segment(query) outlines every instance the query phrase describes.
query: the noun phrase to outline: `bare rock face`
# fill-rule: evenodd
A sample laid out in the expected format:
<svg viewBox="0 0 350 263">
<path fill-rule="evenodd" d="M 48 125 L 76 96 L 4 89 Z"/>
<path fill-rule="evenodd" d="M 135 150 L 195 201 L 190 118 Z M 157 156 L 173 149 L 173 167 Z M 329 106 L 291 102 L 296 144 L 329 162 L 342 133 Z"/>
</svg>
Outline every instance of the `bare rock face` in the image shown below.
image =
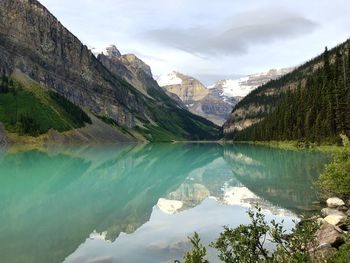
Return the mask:
<svg viewBox="0 0 350 263">
<path fill-rule="evenodd" d="M 181 100 L 191 112 L 207 119 L 220 126 L 225 122 L 237 101 L 235 98 L 223 96 L 223 91 L 219 88 L 214 88 L 209 89 L 206 87 L 199 81 L 194 78 L 175 71 L 174 71 L 166 75 L 162 76 L 158 79 L 159 86 L 160 84 L 167 93 L 171 93 L 180 98 Z"/>
<path fill-rule="evenodd" d="M 37 0 L 1 0 L 0 5 L 0 72 L 10 74 L 17 69 L 44 86 L 48 87 L 63 95 L 79 106 L 85 107 L 95 113 L 106 115 L 121 124 L 131 128 L 135 125 L 134 111 L 143 115 L 142 98 L 132 91 L 124 87 L 122 83 L 99 63 L 90 51 L 71 33 L 43 6 Z"/>
<path fill-rule="evenodd" d="M 106 51 L 108 56 L 111 57 L 121 57 L 121 53 L 120 52 L 115 45 L 112 45 L 108 47 L 107 46 Z"/>
<path fill-rule="evenodd" d="M 175 71 L 168 74 L 170 78 L 173 74 L 175 79 L 176 78 L 180 80 L 180 82 L 176 84 L 172 84 L 164 86 L 162 87 L 164 88 L 168 91 L 177 95 L 185 104 L 189 104 L 200 101 L 206 97 L 209 93 L 209 91 L 201 82 L 194 78 Z"/>
<path fill-rule="evenodd" d="M 128 54 L 121 56 L 121 61 L 123 61 L 124 63 L 124 64 L 128 65 L 136 71 L 138 70 L 142 70 L 145 73 L 150 77 L 152 78 L 152 72 L 150 66 L 148 65 L 136 56 L 133 54 Z"/>
<path fill-rule="evenodd" d="M 98 60 L 111 72 L 120 76 L 140 91 L 140 92 L 149 97 L 152 97 L 152 92 L 149 91 L 149 89 L 157 89 L 161 91 L 161 89 L 157 84 L 155 80 L 153 79 L 151 69 L 148 65 L 134 55 L 132 54 L 122 55 L 114 45 L 115 51 L 110 51 L 111 47 L 107 47 L 105 53 L 98 54 Z"/>
<path fill-rule="evenodd" d="M 146 96 L 161 102 L 164 98 L 165 95 L 169 96 L 173 101 L 176 104 L 183 109 L 188 109 L 177 95 L 163 90 L 153 78 L 152 72 L 150 66 L 133 54 L 122 55 L 115 46 L 111 46 L 106 48 L 106 54 L 104 53 L 99 54 L 97 58 L 103 65 L 113 73 L 122 76 L 126 81 L 132 85 L 139 91 Z M 113 47 L 114 52 L 109 51 Z"/>
</svg>

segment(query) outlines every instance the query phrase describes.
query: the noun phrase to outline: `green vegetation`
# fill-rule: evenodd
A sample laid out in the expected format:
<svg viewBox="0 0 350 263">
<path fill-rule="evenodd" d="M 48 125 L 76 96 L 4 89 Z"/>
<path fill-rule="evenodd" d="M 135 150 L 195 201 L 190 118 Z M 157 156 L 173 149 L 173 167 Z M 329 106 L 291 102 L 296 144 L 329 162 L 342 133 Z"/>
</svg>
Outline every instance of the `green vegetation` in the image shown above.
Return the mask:
<svg viewBox="0 0 350 263">
<path fill-rule="evenodd" d="M 215 248 L 218 252 L 218 256 L 221 261 L 230 263 L 235 262 L 246 262 L 250 263 L 261 262 L 275 263 L 284 262 L 292 263 L 307 262 L 328 262 L 341 263 L 350 261 L 350 236 L 348 232 L 345 237 L 345 243 L 340 246 L 331 258 L 323 259 L 319 259 L 320 255 L 314 254 L 313 249 L 320 245 L 316 239 L 316 231 L 320 228 L 314 219 L 303 220 L 296 224 L 295 228 L 288 235 L 283 228 L 283 223 L 277 223 L 273 221 L 268 224 L 265 220 L 260 208 L 256 208 L 256 211 L 249 211 L 248 213 L 251 220 L 251 224 L 241 225 L 234 229 L 228 227 L 224 227 L 224 231 L 220 233 L 219 237 L 215 242 L 211 243 L 211 247 Z M 343 142 L 345 146 L 342 150 L 336 152 L 332 163 L 327 166 L 325 172 L 319 177 L 319 184 L 327 197 L 332 196 L 340 197 L 349 202 L 350 198 L 350 149 L 348 139 L 343 135 Z M 193 247 L 192 251 L 188 252 L 185 257 L 185 263 L 191 263 L 206 262 L 206 250 L 201 243 L 197 232 L 191 240 Z M 267 250 L 265 244 L 268 239 L 276 248 L 272 251 Z M 350 225 L 350 220 L 348 217 L 346 225 Z"/>
<path fill-rule="evenodd" d="M 168 135 L 172 134 L 173 140 L 179 140 L 179 138 L 185 138 L 188 140 L 217 140 L 221 138 L 220 129 L 219 127 L 207 120 L 199 116 L 193 114 L 187 111 L 174 106 L 168 107 L 161 106 L 157 104 L 153 104 L 148 105 L 149 111 L 153 113 L 153 118 L 160 129 L 167 131 Z"/>
<path fill-rule="evenodd" d="M 206 253 L 206 248 L 200 243 L 200 239 L 198 233 L 195 233 L 193 237 L 189 237 L 189 239 L 193 247 L 192 251 L 188 252 L 184 257 L 184 263 L 209 263 L 209 261 L 205 259 Z"/>
<path fill-rule="evenodd" d="M 50 129 L 54 129 L 61 132 L 76 128 L 83 127 L 87 123 L 91 123 L 90 119 L 84 111 L 57 93 L 44 91 L 41 87 L 35 86 L 26 88 L 20 83 L 11 78 L 3 76 L 0 83 L 0 122 L 4 123 L 6 129 L 10 132 L 17 133 L 21 135 L 26 135 L 37 136 L 45 133 Z"/>
<path fill-rule="evenodd" d="M 63 96 L 55 92 L 49 90 L 49 94 L 52 100 L 54 100 L 63 110 L 64 108 L 66 112 L 70 117 L 71 119 L 75 124 L 76 125 L 80 127 L 84 126 L 85 122 L 86 123 L 92 124 L 91 120 L 86 113 L 77 106 L 68 100 Z"/>
<path fill-rule="evenodd" d="M 136 129 L 134 129 L 150 142 L 164 142 L 179 141 L 183 141 L 184 139 L 175 135 L 167 130 L 157 126 L 151 125 L 150 124 L 145 127 L 146 128 L 136 127 Z"/>
<path fill-rule="evenodd" d="M 336 145 L 332 144 L 319 144 L 306 142 L 294 141 L 251 141 L 247 142 L 243 141 L 244 142 L 235 142 L 233 143 L 246 144 L 259 145 L 286 150 L 295 150 L 297 151 L 306 149 L 309 150 L 317 151 L 327 153 L 337 153 L 342 151 L 343 150 L 343 146 Z"/>
<path fill-rule="evenodd" d="M 319 182 L 321 188 L 326 196 L 336 196 L 341 198 L 345 200 L 350 200 L 350 147 L 345 147 L 342 151 L 335 154 L 333 162 L 326 166 L 324 173 L 320 175 Z"/>
<path fill-rule="evenodd" d="M 264 262 L 310 262 L 312 256 L 309 251 L 313 244 L 309 240 L 314 240 L 316 232 L 318 228 L 318 224 L 312 220 L 306 220 L 296 224 L 295 228 L 288 235 L 283 227 L 283 223 L 277 223 L 273 221 L 269 224 L 262 213 L 260 208 L 256 208 L 256 211 L 248 211 L 251 223 L 247 225 L 241 225 L 234 229 L 226 227 L 215 242 L 211 243 L 211 246 L 219 251 L 218 257 L 222 262 L 233 263 L 238 263 L 245 262 L 249 263 Z M 198 233 L 191 239 L 193 246 L 192 251 L 188 252 L 185 257 L 185 263 L 209 262 L 205 260 L 205 248 L 199 242 Z M 271 242 L 275 247 L 274 251 L 268 251 L 264 245 L 267 240 Z"/>
<path fill-rule="evenodd" d="M 291 140 L 315 143 L 327 142 L 332 144 L 341 142 L 340 134 L 350 135 L 350 44 L 345 44 L 336 48 L 330 52 L 326 49 L 322 57 L 318 58 L 319 67 L 310 70 L 301 74 L 300 70 L 296 70 L 302 75 L 299 79 L 299 83 L 296 87 L 290 86 L 288 91 L 284 92 L 277 92 L 275 96 L 268 97 L 275 102 L 262 103 L 268 106 L 269 110 L 263 112 L 269 112 L 264 120 L 240 132 L 234 132 L 226 138 L 242 141 L 252 140 L 253 141 L 264 141 L 275 140 L 280 141 Z M 268 84 L 263 88 L 266 89 L 270 86 L 277 90 L 289 82 L 284 78 L 290 78 L 289 75 Z M 252 102 L 261 105 L 262 96 L 249 96 L 243 103 Z M 255 92 L 262 93 L 259 89 Z"/>
<path fill-rule="evenodd" d="M 127 128 L 118 124 L 115 120 L 106 116 L 103 116 L 95 114 L 95 116 L 101 120 L 102 121 L 117 129 L 123 133 L 131 136 L 134 137 L 134 135 L 130 132 L 129 132 Z"/>
</svg>

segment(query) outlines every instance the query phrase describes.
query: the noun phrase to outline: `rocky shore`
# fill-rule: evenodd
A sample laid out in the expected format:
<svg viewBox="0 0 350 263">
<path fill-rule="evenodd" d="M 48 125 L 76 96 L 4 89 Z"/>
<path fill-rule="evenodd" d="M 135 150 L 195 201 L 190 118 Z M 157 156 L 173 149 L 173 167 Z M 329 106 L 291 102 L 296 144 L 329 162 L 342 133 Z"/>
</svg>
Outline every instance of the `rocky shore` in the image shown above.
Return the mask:
<svg viewBox="0 0 350 263">
<path fill-rule="evenodd" d="M 323 262 L 336 254 L 340 246 L 344 244 L 346 236 L 350 228 L 350 209 L 346 205 L 344 201 L 338 198 L 334 197 L 330 198 L 326 201 L 327 207 L 321 210 L 321 217 L 317 217 L 317 221 L 320 225 L 320 228 L 316 233 L 314 241 L 310 242 L 310 254 L 312 255 L 316 262 Z"/>
</svg>

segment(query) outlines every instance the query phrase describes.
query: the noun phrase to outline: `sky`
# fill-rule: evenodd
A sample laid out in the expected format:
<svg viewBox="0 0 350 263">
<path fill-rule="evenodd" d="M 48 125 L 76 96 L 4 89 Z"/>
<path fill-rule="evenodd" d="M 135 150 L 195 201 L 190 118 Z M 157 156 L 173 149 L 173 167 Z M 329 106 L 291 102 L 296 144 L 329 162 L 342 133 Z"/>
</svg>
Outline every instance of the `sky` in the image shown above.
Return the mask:
<svg viewBox="0 0 350 263">
<path fill-rule="evenodd" d="M 100 52 L 107 46 L 115 44 L 122 53 L 134 53 L 152 67 L 154 77 L 175 70 L 196 77 L 208 86 L 218 80 L 238 77 L 274 69 L 297 66 L 323 52 L 325 46 L 332 47 L 343 42 L 350 37 L 350 0 L 217 0 L 213 1 L 197 0 L 40 0 L 60 21 L 88 47 Z"/>
</svg>

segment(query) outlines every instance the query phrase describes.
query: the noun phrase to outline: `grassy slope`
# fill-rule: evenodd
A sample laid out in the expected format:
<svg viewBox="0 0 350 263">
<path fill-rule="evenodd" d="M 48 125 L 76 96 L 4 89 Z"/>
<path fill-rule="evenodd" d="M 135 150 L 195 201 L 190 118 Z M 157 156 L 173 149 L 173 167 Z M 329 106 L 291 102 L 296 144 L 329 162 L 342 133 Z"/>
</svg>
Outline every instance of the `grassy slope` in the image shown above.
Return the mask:
<svg viewBox="0 0 350 263">
<path fill-rule="evenodd" d="M 51 92 L 41 86 L 36 82 L 32 80 L 22 73 L 16 71 L 11 78 L 13 82 L 9 93 L 0 93 L 0 122 L 4 123 L 7 130 L 12 134 L 37 136 L 45 133 L 52 129 L 62 132 L 82 127 L 84 126 L 84 122 L 79 121 L 70 111 L 67 111 L 65 106 L 52 96 Z M 133 130 L 128 130 L 109 119 L 102 116 L 98 116 L 101 120 L 120 131 L 128 136 L 139 138 L 141 141 L 145 139 L 152 142 L 183 141 L 187 139 L 191 140 L 218 139 L 219 127 L 204 119 L 174 106 L 170 98 L 166 97 L 164 101 L 165 106 L 151 101 L 147 106 L 154 115 L 155 122 L 145 124 Z M 21 125 L 21 116 L 28 116 L 32 118 L 38 131 L 34 133 L 23 132 Z M 19 136 L 11 136 L 15 139 Z"/>
<path fill-rule="evenodd" d="M 75 115 L 65 108 L 50 95 L 50 93 L 35 83 L 14 76 L 10 85 L 10 91 L 6 93 L 0 93 L 0 121 L 4 124 L 6 129 L 11 133 L 26 134 L 21 127 L 21 120 L 23 116 L 30 117 L 35 124 L 36 128 L 35 132 L 28 134 L 37 136 L 45 133 L 50 129 L 54 129 L 60 132 L 67 131 L 76 128 L 84 127 L 84 124 L 78 121 Z M 81 110 L 80 114 L 84 114 Z"/>
</svg>

